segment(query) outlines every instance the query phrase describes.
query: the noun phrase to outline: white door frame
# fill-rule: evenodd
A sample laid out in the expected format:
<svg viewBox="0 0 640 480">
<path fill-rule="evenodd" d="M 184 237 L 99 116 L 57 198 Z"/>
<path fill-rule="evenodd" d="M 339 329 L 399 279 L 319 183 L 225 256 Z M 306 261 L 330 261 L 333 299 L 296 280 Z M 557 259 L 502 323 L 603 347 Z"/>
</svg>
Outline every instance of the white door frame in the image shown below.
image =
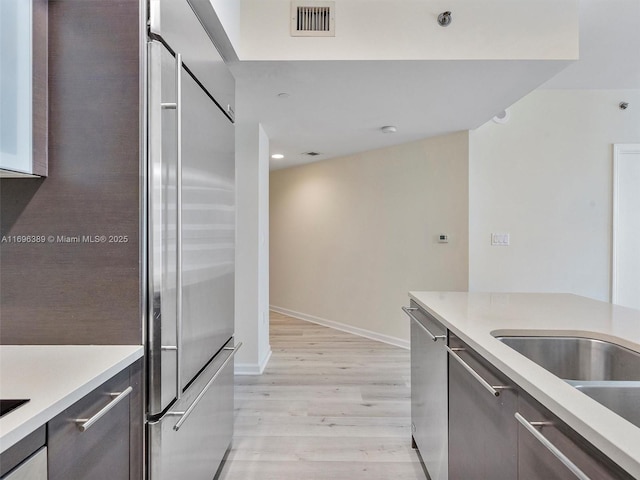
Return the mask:
<svg viewBox="0 0 640 480">
<path fill-rule="evenodd" d="M 611 275 L 611 303 L 617 303 L 618 297 L 617 260 L 617 239 L 619 216 L 619 197 L 618 199 L 620 175 L 619 174 L 619 164 L 622 157 L 626 154 L 640 154 L 640 144 L 614 144 L 613 153 L 613 199 L 612 232 L 612 252 Z"/>
</svg>

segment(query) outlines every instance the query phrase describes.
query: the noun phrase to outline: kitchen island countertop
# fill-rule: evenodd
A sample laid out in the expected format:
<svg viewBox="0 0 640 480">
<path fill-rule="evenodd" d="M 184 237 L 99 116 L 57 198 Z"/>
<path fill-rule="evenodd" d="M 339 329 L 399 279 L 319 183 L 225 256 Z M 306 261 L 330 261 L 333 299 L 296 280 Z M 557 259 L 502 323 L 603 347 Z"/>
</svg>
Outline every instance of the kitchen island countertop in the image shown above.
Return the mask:
<svg viewBox="0 0 640 480">
<path fill-rule="evenodd" d="M 418 292 L 410 292 L 409 296 L 481 355 L 605 454 L 635 477 L 640 478 L 640 429 L 530 360 L 496 339 L 493 335 L 546 335 L 590 337 L 612 342 L 640 352 L 640 311 L 570 294 L 516 293 Z"/>
<path fill-rule="evenodd" d="M 128 346 L 94 345 L 1 345 L 0 350 L 0 399 L 31 399 L 27 403 L 8 413 L 0 419 L 0 453 L 12 446 L 80 399 L 143 356 L 144 348 L 139 345 Z"/>
</svg>

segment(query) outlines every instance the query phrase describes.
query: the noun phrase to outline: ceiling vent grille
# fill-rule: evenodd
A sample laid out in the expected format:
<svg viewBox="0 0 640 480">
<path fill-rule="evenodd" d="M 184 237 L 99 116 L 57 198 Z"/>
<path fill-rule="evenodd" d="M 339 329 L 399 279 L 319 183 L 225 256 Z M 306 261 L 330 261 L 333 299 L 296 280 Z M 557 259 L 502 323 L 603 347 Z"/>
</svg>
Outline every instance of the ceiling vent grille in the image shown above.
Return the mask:
<svg viewBox="0 0 640 480">
<path fill-rule="evenodd" d="M 291 4 L 291 36 L 335 36 L 335 1 L 293 0 Z"/>
</svg>

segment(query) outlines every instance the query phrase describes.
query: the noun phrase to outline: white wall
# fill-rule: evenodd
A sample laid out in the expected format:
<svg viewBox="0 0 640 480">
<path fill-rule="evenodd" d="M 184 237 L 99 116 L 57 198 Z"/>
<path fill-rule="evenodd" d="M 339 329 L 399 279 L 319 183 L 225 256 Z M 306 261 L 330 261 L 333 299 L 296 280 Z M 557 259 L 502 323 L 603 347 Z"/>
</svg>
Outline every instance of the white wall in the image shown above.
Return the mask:
<svg viewBox="0 0 640 480">
<path fill-rule="evenodd" d="M 541 0 L 531 1 L 495 0 L 489 1 L 467 0 L 444 1 L 414 0 L 336 0 L 335 37 L 310 38 L 290 36 L 290 0 L 242 0 L 240 48 L 238 54 L 241 60 L 372 60 L 395 59 L 447 60 L 468 59 L 576 59 L 578 55 L 578 9 L 576 0 Z M 453 22 L 445 29 L 437 24 L 437 15 L 447 10 L 452 11 Z"/>
<path fill-rule="evenodd" d="M 238 50 L 240 43 L 241 8 L 241 4 L 240 0 L 210 0 L 210 1 L 227 36 L 236 51 Z"/>
<path fill-rule="evenodd" d="M 236 182 L 237 188 L 236 271 L 235 332 L 236 342 L 243 341 L 243 346 L 236 356 L 235 365 L 236 374 L 255 374 L 262 373 L 271 355 L 269 340 L 269 251 L 268 234 L 269 212 L 269 140 L 260 124 L 240 122 L 236 124 Z M 247 107 L 239 96 L 239 111 Z"/>
<path fill-rule="evenodd" d="M 470 240 L 469 285 L 470 291 L 526 291 L 569 292 L 608 301 L 610 289 L 612 204 L 612 143 L 638 143 L 640 139 L 640 90 L 615 91 L 565 90 L 537 90 L 510 107 L 510 121 L 503 125 L 490 122 L 470 133 L 469 196 Z M 490 246 L 491 232 L 511 234 L 511 247 Z M 618 103 L 624 100 L 631 104 L 627 110 L 619 110 Z"/>
<path fill-rule="evenodd" d="M 399 308 L 408 303 L 407 292 L 411 290 L 467 290 L 468 275 L 468 131 L 272 172 L 270 178 L 270 226 L 271 304 L 286 312 L 335 323 L 400 344 L 407 344 L 409 322 Z M 437 237 L 441 232 L 451 235 L 449 244 L 438 244 Z"/>
</svg>

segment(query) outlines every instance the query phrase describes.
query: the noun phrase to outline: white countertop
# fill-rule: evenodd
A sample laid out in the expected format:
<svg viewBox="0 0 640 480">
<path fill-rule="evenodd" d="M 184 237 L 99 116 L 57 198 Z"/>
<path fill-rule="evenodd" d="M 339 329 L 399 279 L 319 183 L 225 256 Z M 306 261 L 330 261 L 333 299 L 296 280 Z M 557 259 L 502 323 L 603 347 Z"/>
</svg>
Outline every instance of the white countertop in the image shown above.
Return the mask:
<svg viewBox="0 0 640 480">
<path fill-rule="evenodd" d="M 55 345 L 2 345 L 0 349 L 0 398 L 9 399 L 30 399 L 30 401 L 0 418 L 0 452 L 4 451 L 47 422 L 110 378 L 130 365 L 143 356 L 143 346 Z"/>
<path fill-rule="evenodd" d="M 607 340 L 640 352 L 640 311 L 569 294 L 432 292 L 410 292 L 409 296 L 490 362 L 614 461 L 635 477 L 640 478 L 640 429 L 496 339 L 491 335 L 548 335 L 581 336 Z"/>
</svg>

